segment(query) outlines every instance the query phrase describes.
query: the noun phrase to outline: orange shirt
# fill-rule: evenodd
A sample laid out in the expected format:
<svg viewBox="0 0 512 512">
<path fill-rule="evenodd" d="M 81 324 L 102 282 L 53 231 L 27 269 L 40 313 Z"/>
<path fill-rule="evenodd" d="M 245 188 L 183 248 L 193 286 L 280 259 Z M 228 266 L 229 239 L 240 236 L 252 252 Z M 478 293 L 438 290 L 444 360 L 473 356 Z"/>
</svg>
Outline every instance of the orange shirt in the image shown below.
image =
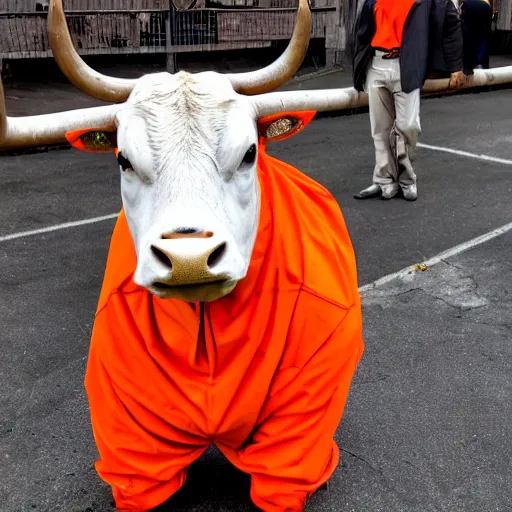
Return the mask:
<svg viewBox="0 0 512 512">
<path fill-rule="evenodd" d="M 101 477 L 112 486 L 118 509 L 149 510 L 163 503 L 185 483 L 187 467 L 213 442 L 236 467 L 252 475 L 251 499 L 266 512 L 300 511 L 311 493 L 330 478 L 339 461 L 339 452 L 333 437 L 343 412 L 353 374 L 363 351 L 361 304 L 358 290 L 356 262 L 349 235 L 337 202 L 325 188 L 292 167 L 265 154 L 265 148 L 261 146 L 258 167 L 262 201 L 258 234 L 248 273 L 230 295 L 202 307 L 175 300 L 161 300 L 136 285 L 132 279 L 137 259 L 124 213 L 120 215 L 112 237 L 107 265 L 93 331 L 85 382 L 88 395 L 93 429 L 101 460 L 95 465 Z"/>
<path fill-rule="evenodd" d="M 376 32 L 372 41 L 371 46 L 382 50 L 390 50 L 401 47 L 402 43 L 403 29 L 408 15 L 412 7 L 416 0 L 377 0 L 374 13 L 376 25 Z"/>
</svg>

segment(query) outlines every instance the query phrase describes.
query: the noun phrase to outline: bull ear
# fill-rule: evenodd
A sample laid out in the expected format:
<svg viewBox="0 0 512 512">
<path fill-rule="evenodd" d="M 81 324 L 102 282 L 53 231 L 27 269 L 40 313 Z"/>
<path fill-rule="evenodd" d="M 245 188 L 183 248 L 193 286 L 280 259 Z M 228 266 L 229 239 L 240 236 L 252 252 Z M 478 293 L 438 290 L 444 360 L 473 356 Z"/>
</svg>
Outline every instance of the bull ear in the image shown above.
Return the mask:
<svg viewBox="0 0 512 512">
<path fill-rule="evenodd" d="M 65 135 L 67 140 L 73 147 L 82 151 L 98 153 L 101 152 L 112 152 L 116 150 L 117 146 L 117 133 L 114 131 L 109 131 L 89 129 L 67 132 Z"/>
<path fill-rule="evenodd" d="M 258 121 L 258 129 L 260 138 L 260 142 L 264 143 L 280 141 L 294 136 L 304 129 L 312 120 L 317 112 L 314 111 L 302 111 L 304 112 L 280 113 L 265 117 Z"/>
</svg>

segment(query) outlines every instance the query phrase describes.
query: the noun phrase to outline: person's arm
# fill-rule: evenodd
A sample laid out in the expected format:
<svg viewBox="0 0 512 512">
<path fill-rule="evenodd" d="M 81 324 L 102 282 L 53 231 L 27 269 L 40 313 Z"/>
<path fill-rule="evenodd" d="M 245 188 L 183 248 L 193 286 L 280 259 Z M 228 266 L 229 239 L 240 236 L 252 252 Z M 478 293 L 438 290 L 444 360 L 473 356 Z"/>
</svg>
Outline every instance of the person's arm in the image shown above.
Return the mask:
<svg viewBox="0 0 512 512">
<path fill-rule="evenodd" d="M 465 76 L 463 72 L 463 42 L 461 20 L 456 8 L 451 0 L 446 0 L 446 7 L 443 34 L 443 49 L 447 71 L 451 74 L 450 82 L 449 86 L 453 88 L 459 88 L 465 85 Z"/>
<path fill-rule="evenodd" d="M 365 0 L 355 24 L 352 36 L 355 47 L 363 47 L 371 44 L 371 42 L 375 33 L 375 23 L 373 9 L 373 4 L 372 0 Z"/>
<path fill-rule="evenodd" d="M 352 59 L 352 63 L 354 86 L 359 92 L 363 90 L 361 74 L 365 73 L 364 64 L 368 49 L 375 33 L 375 23 L 373 10 L 374 6 L 374 0 L 365 0 L 350 35 Z"/>
</svg>

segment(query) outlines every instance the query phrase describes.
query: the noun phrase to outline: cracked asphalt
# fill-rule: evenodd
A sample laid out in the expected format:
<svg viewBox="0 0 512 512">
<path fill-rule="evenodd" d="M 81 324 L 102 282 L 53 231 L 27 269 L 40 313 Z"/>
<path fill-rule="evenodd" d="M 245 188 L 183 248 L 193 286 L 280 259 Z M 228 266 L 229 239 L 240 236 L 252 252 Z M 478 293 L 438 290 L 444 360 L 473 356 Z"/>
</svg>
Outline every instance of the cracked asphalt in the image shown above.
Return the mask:
<svg viewBox="0 0 512 512">
<path fill-rule="evenodd" d="M 512 510 L 512 388 L 512 236 L 510 232 L 420 272 L 415 272 L 363 293 L 366 350 L 355 378 L 337 440 L 342 450 L 342 462 L 326 489 L 313 496 L 307 512 L 368 512 L 411 511 L 484 512 Z M 109 489 L 97 477 L 93 465 L 97 455 L 90 427 L 83 382 L 89 339 L 113 222 L 105 222 L 0 242 L 0 390 L 0 512 L 109 512 L 114 508 Z M 351 196 L 370 182 L 373 156 L 367 113 L 354 116 L 317 119 L 297 137 L 273 146 L 271 152 L 309 174 L 329 188 L 341 205 L 356 249 L 361 286 L 512 221 L 512 166 L 419 148 L 416 166 L 419 182 L 419 201 L 356 201 Z M 63 150 L 31 155 L 0 157 L 0 236 L 112 213 L 120 208 L 118 173 L 112 157 Z M 426 100 L 422 103 L 422 142 L 512 160 L 512 89 L 479 94 Z M 212 449 L 191 468 L 187 484 L 160 512 L 247 512 L 249 480 Z M 38 88 L 36 83 L 7 88 L 8 110 L 13 113 L 48 111 L 76 98 L 65 88 Z"/>
</svg>

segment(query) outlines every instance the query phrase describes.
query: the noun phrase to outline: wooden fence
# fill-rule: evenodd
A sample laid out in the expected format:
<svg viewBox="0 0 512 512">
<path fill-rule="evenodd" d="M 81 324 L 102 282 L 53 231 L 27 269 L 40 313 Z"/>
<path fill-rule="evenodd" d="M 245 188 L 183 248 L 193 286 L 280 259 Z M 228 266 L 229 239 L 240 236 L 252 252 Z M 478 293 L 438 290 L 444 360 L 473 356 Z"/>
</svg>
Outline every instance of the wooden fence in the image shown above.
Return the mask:
<svg viewBox="0 0 512 512">
<path fill-rule="evenodd" d="M 268 46 L 274 41 L 290 39 L 296 16 L 296 8 L 252 9 L 197 9 L 186 11 L 154 10 L 141 10 L 131 11 L 109 9 L 104 12 L 80 11 L 73 10 L 67 11 L 66 18 L 77 51 L 82 55 L 141 53 L 171 53 L 251 48 Z M 52 55 L 48 42 L 45 12 L 9 13 L 0 13 L 0 58 L 8 59 L 48 57 Z M 312 38 L 325 38 L 330 24 L 334 23 L 335 7 L 313 8 Z M 100 0 L 105 3 L 143 4 L 142 0 Z M 85 4 L 88 0 L 68 0 L 66 4 Z M 153 3 L 159 0 L 146 0 Z"/>
</svg>

